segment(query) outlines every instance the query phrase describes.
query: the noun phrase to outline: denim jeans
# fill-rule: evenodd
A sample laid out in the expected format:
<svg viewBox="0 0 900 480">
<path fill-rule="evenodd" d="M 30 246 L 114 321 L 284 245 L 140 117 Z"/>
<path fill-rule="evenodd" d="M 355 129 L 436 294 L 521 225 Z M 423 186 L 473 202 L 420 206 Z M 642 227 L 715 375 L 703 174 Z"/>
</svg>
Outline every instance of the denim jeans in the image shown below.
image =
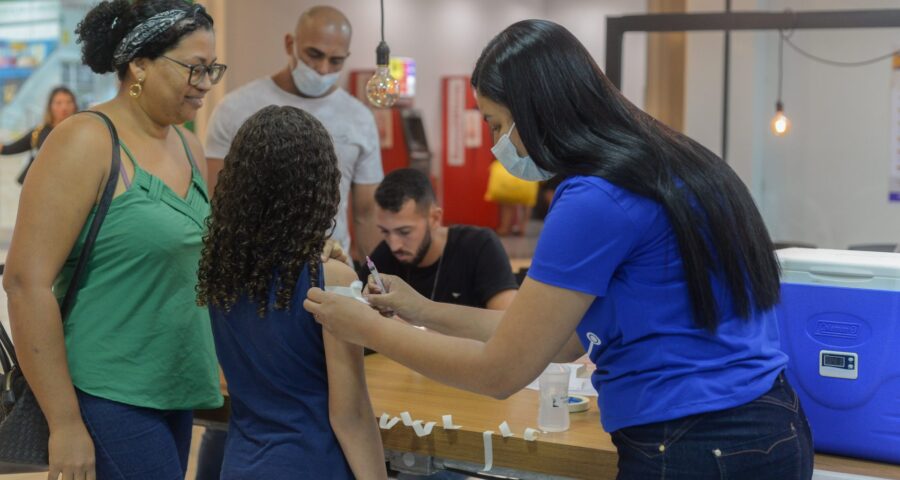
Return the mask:
<svg viewBox="0 0 900 480">
<path fill-rule="evenodd" d="M 782 372 L 776 380 L 771 390 L 749 403 L 730 409 L 699 414 L 673 420 L 621 429 L 611 434 L 618 451 L 619 480 L 643 479 L 677 480 L 683 479 L 758 480 L 766 479 L 789 480 L 808 480 L 812 477 L 813 461 L 812 438 L 807 420 L 796 394 Z"/>
<path fill-rule="evenodd" d="M 94 443 L 97 480 L 182 480 L 185 475 L 189 453 L 192 429 L 192 410 L 163 411 L 129 405 L 93 396 L 76 389 L 82 417 Z"/>
</svg>

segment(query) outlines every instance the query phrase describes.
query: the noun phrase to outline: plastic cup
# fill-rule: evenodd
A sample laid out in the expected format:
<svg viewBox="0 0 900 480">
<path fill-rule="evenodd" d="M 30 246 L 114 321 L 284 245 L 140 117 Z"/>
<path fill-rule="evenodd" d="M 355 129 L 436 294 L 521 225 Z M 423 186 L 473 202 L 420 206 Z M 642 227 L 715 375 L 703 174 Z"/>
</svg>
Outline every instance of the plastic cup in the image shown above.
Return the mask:
<svg viewBox="0 0 900 480">
<path fill-rule="evenodd" d="M 540 400 L 538 418 L 538 427 L 545 432 L 559 432 L 567 430 L 569 426 L 568 391 L 569 379 L 569 369 L 566 365 L 551 363 L 539 377 Z"/>
</svg>

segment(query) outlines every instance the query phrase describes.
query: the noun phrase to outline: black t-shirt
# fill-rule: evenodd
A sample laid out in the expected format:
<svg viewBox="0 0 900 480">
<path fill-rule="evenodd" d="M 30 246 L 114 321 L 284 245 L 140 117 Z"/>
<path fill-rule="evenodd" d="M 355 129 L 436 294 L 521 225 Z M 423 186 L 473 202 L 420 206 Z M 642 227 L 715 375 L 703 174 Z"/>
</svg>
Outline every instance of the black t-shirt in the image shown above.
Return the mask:
<svg viewBox="0 0 900 480">
<path fill-rule="evenodd" d="M 447 242 L 441 259 L 428 267 L 416 268 L 401 264 L 393 255 L 385 242 L 381 242 L 370 256 L 380 272 L 399 276 L 425 297 L 432 298 L 436 301 L 485 308 L 488 301 L 499 292 L 511 289 L 517 289 L 517 283 L 513 274 L 508 257 L 499 239 L 493 231 L 479 227 L 463 225 L 449 226 Z M 439 277 L 434 278 L 440 268 Z"/>
</svg>

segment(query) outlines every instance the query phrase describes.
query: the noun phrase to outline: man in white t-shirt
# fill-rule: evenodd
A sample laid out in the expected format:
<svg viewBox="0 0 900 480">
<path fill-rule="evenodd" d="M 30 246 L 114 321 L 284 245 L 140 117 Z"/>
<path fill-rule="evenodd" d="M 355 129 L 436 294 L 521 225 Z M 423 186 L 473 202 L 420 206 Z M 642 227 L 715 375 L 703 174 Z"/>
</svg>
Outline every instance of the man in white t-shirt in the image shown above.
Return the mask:
<svg viewBox="0 0 900 480">
<path fill-rule="evenodd" d="M 353 246 L 360 260 L 370 253 L 381 239 L 374 220 L 374 192 L 383 177 L 378 133 L 371 111 L 340 87 L 337 81 L 349 52 L 351 25 L 341 12 L 331 7 L 317 5 L 300 15 L 294 34 L 285 34 L 284 47 L 289 59 L 286 67 L 273 75 L 260 78 L 226 95 L 213 112 L 207 132 L 206 146 L 211 192 L 215 186 L 218 174 L 237 130 L 254 113 L 268 105 L 295 106 L 313 114 L 332 135 L 342 176 L 340 185 L 341 201 L 332 238 L 340 242 L 345 252 L 351 252 L 347 215 L 348 196 L 352 199 L 354 230 Z"/>
</svg>

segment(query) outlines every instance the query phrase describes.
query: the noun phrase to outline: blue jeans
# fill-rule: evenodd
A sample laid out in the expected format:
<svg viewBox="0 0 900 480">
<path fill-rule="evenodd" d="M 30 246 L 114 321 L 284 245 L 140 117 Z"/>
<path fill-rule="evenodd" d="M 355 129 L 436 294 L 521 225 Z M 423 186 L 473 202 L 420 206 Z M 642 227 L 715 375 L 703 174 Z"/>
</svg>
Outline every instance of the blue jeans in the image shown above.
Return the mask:
<svg viewBox="0 0 900 480">
<path fill-rule="evenodd" d="M 789 480 L 806 480 L 811 478 L 813 467 L 812 439 L 808 423 L 797 396 L 782 372 L 770 391 L 749 403 L 730 409 L 699 414 L 673 420 L 621 429 L 611 434 L 618 451 L 619 480 L 644 479 L 677 480 L 683 479 L 752 480 L 768 479 Z"/>
<path fill-rule="evenodd" d="M 82 417 L 94 443 L 97 480 L 184 480 L 190 447 L 193 413 L 189 410 L 178 410 L 166 411 L 134 406 L 96 397 L 76 389 Z"/>
</svg>

